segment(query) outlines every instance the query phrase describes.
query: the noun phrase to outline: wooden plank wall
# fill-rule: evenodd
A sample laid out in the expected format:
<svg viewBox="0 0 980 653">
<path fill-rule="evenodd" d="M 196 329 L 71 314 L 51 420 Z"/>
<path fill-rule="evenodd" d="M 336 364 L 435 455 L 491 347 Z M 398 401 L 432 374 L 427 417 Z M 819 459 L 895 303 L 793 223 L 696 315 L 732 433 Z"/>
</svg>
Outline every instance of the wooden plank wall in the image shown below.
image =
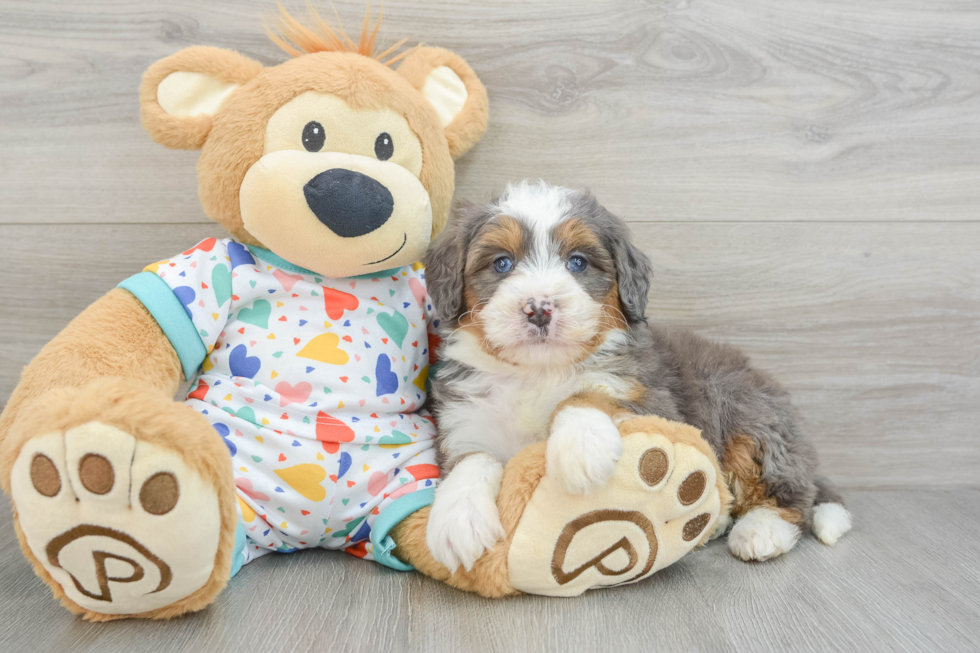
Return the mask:
<svg viewBox="0 0 980 653">
<path fill-rule="evenodd" d="M 656 267 L 650 315 L 742 346 L 794 392 L 831 477 L 847 487 L 978 485 L 980 399 L 980 12 L 970 0 L 800 0 L 536 1 L 388 0 L 384 34 L 390 42 L 405 35 L 456 50 L 478 71 L 491 93 L 491 123 L 485 140 L 458 164 L 457 197 L 480 200 L 509 180 L 531 177 L 593 189 L 607 206 L 627 218 Z M 192 43 L 232 47 L 269 65 L 284 58 L 262 33 L 261 20 L 275 5 L 269 0 L 88 0 L 2 0 L 0 12 L 0 404 L 7 398 L 23 365 L 82 308 L 124 277 L 221 229 L 207 222 L 196 199 L 195 153 L 169 151 L 152 144 L 139 125 L 136 93 L 140 74 L 152 62 Z M 348 24 L 357 24 L 364 5 L 347 0 L 335 2 Z"/>
</svg>

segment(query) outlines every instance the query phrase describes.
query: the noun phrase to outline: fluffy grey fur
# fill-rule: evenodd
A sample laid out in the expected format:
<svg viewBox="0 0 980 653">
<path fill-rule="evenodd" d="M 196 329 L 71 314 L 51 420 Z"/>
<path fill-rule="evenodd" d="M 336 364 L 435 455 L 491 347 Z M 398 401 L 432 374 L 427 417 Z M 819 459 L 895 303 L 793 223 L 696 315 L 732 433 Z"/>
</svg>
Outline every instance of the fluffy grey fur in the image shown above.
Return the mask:
<svg viewBox="0 0 980 653">
<path fill-rule="evenodd" d="M 652 414 L 695 425 L 721 460 L 733 437 L 740 434 L 754 438 L 761 453 L 762 480 L 779 506 L 798 510 L 809 525 L 815 503 L 842 501 L 828 481 L 817 477 L 817 456 L 786 391 L 771 376 L 752 367 L 747 357 L 735 348 L 704 339 L 691 332 L 650 323 L 645 314 L 652 269 L 649 258 L 632 244 L 627 225 L 600 205 L 589 192 L 572 191 L 570 215 L 585 220 L 614 259 L 621 303 L 627 322 L 627 342 L 615 350 L 594 354 L 581 365 L 637 379 L 647 391 L 640 401 L 624 406 L 637 414 Z M 445 327 L 456 327 L 464 306 L 464 269 L 469 243 L 486 222 L 496 217 L 496 199 L 484 205 L 464 204 L 457 208 L 450 228 L 436 241 L 425 258 L 428 289 Z M 454 390 L 461 380 L 478 373 L 462 360 L 445 360 L 433 380 L 433 407 L 437 416 L 444 405 L 467 400 Z"/>
</svg>

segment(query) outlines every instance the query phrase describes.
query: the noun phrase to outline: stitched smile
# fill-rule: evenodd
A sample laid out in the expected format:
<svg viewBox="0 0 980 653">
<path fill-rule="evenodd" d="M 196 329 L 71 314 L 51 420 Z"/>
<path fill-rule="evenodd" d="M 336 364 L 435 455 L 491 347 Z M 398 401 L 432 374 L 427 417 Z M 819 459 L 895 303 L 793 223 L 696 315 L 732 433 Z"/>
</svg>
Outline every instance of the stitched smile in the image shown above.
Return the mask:
<svg viewBox="0 0 980 653">
<path fill-rule="evenodd" d="M 393 257 L 399 253 L 404 247 L 407 242 L 407 232 L 403 236 L 403 243 L 393 253 L 386 257 L 376 261 L 364 264 L 365 265 L 371 265 L 383 262 Z"/>
</svg>

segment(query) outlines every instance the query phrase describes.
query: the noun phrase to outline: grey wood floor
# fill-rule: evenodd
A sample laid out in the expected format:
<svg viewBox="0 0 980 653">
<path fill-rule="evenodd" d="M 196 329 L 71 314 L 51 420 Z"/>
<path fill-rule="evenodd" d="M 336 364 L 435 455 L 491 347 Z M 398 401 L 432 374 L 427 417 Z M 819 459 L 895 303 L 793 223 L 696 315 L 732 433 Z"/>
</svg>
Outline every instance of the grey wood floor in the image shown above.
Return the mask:
<svg viewBox="0 0 980 653">
<path fill-rule="evenodd" d="M 978 546 L 980 440 L 980 0 L 498 0 L 387 0 L 385 34 L 390 42 L 404 35 L 460 52 L 487 83 L 492 107 L 487 137 L 457 165 L 457 198 L 479 199 L 524 176 L 593 189 L 607 206 L 627 218 L 656 265 L 649 315 L 740 345 L 791 389 L 820 452 L 825 472 L 845 488 L 857 516 L 857 531 L 830 550 L 808 538 L 790 557 L 760 565 L 743 565 L 715 544 L 641 585 L 564 601 L 529 598 L 495 604 L 344 557 L 310 554 L 263 559 L 247 570 L 207 613 L 168 624 L 85 625 L 56 606 L 21 558 L 9 529 L 0 528 L 0 649 L 184 650 L 189 649 L 356 650 L 525 649 L 978 650 Z M 196 199 L 195 153 L 167 151 L 151 143 L 139 125 L 136 95 L 141 72 L 155 60 L 193 43 L 232 47 L 269 65 L 284 59 L 260 29 L 273 0 L 0 0 L 0 406 L 7 399 L 22 366 L 81 309 L 129 274 L 221 230 L 207 222 Z M 336 8 L 354 25 L 364 8 L 360 0 L 339 0 Z"/>
<path fill-rule="evenodd" d="M 976 543 L 980 537 L 980 490 L 887 491 L 865 490 L 848 493 L 858 526 L 834 548 L 825 547 L 808 535 L 788 556 L 755 565 L 736 560 L 718 540 L 642 583 L 590 593 L 575 599 L 531 597 L 494 601 L 459 592 L 417 574 L 403 574 L 335 552 L 315 551 L 267 556 L 244 568 L 214 604 L 203 612 L 168 623 L 128 621 L 94 625 L 73 617 L 56 604 L 19 552 L 5 510 L 0 534 L 0 640 L 4 651 L 94 651 L 101 653 L 132 651 L 369 651 L 373 652 L 494 651 L 747 651 L 752 653 L 798 651 L 976 651 L 980 641 L 980 557 Z"/>
</svg>

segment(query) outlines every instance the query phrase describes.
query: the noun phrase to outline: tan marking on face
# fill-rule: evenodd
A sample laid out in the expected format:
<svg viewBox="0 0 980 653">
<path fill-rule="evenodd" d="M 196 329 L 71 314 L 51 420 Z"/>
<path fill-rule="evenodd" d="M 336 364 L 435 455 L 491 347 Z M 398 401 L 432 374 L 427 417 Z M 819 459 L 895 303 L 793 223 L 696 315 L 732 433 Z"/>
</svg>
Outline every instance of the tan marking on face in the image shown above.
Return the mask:
<svg viewBox="0 0 980 653">
<path fill-rule="evenodd" d="M 580 218 L 572 218 L 561 223 L 554 228 L 552 237 L 559 246 L 559 252 L 563 257 L 576 250 L 597 251 L 604 251 L 604 247 L 597 236 L 589 226 Z"/>
<path fill-rule="evenodd" d="M 525 248 L 524 233 L 518 221 L 511 216 L 501 215 L 494 221 L 484 226 L 470 245 L 466 258 L 464 274 L 464 312 L 459 321 L 460 328 L 470 332 L 481 344 L 481 349 L 490 356 L 502 361 L 509 362 L 501 356 L 501 352 L 491 344 L 484 329 L 481 314 L 487 300 L 482 300 L 476 290 L 475 278 L 487 268 L 498 254 L 507 253 L 516 259 L 522 256 Z"/>
<path fill-rule="evenodd" d="M 459 329 L 469 333 L 480 343 L 481 351 L 499 360 L 504 361 L 497 348 L 491 345 L 483 326 L 480 315 L 484 305 L 470 288 L 465 288 L 464 293 L 464 301 L 465 311 L 459 319 Z"/>
<path fill-rule="evenodd" d="M 559 253 L 563 258 L 574 252 L 584 252 L 592 265 L 599 263 L 604 267 L 613 265 L 612 257 L 595 232 L 580 218 L 573 218 L 560 223 L 553 231 L 552 237 L 559 246 Z M 603 314 L 596 337 L 589 344 L 588 354 L 600 345 L 608 331 L 627 327 L 619 298 L 618 283 L 614 283 L 610 290 L 601 301 Z"/>
<path fill-rule="evenodd" d="M 466 269 L 466 276 L 471 278 L 490 262 L 490 258 L 502 252 L 508 253 L 516 258 L 520 258 L 525 250 L 524 233 L 520 225 L 516 219 L 510 216 L 502 215 L 494 221 L 484 226 L 471 244 L 467 254 Z"/>
<path fill-rule="evenodd" d="M 614 330 L 621 330 L 626 328 L 627 324 L 624 318 L 619 299 L 618 284 L 614 284 L 602 301 L 602 314 L 598 323 L 595 336 L 581 345 L 579 355 L 574 361 L 578 363 L 584 361 L 596 351 L 603 343 L 609 333 Z M 627 399 L 631 401 L 639 401 L 646 394 L 646 389 L 637 381 L 634 390 Z"/>
<path fill-rule="evenodd" d="M 779 507 L 775 499 L 769 493 L 768 488 L 761 479 L 761 468 L 758 462 L 759 454 L 758 445 L 746 435 L 736 435 L 725 451 L 722 468 L 729 478 L 729 484 L 734 495 L 734 501 L 731 511 L 731 516 L 736 519 L 754 508 L 766 508 L 776 511 L 783 520 L 795 524 L 802 523 L 802 516 L 797 510 Z"/>
</svg>

